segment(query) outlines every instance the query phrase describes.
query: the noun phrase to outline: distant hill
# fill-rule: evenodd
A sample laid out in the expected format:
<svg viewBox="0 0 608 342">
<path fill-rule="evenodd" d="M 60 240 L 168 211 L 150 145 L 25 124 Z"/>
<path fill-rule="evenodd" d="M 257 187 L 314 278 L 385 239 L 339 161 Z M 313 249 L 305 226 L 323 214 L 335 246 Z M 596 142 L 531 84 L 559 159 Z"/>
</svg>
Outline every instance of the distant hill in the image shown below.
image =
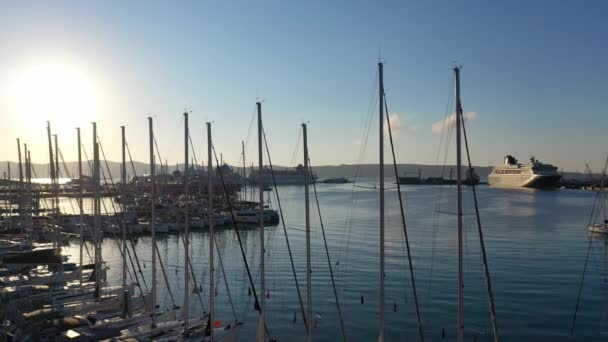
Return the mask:
<svg viewBox="0 0 608 342">
<path fill-rule="evenodd" d="M 345 164 L 341 165 L 314 166 L 313 170 L 319 178 L 345 177 L 350 179 L 361 178 L 373 178 L 378 177 L 378 165 L 372 164 L 348 165 Z M 397 168 L 400 176 L 417 176 L 420 171 L 422 178 L 442 176 L 449 179 L 450 169 L 452 169 L 453 177 L 455 179 L 456 170 L 454 165 L 441 166 L 437 165 L 407 164 L 398 164 Z M 127 169 L 128 177 L 134 176 L 133 167 L 136 175 L 141 175 L 149 172 L 149 163 L 137 162 L 128 165 Z M 107 168 L 109 168 L 111 176 L 115 179 L 120 177 L 120 162 L 108 161 L 106 166 L 105 162 L 101 161 L 102 172 L 107 174 Z M 60 164 L 60 176 L 67 178 L 65 167 L 72 178 L 77 178 L 78 167 L 77 162 L 66 162 L 65 165 Z M 49 163 L 42 164 L 32 164 L 33 170 L 34 178 L 49 178 Z M 488 174 L 491 172 L 492 166 L 474 166 L 475 172 L 479 175 L 482 180 L 486 180 Z M 589 175 L 580 173 L 570 172 L 564 172 L 563 177 L 569 179 L 587 179 Z M 18 164 L 11 161 L 11 171 L 12 179 L 18 179 Z M 0 178 L 3 178 L 3 173 L 8 171 L 7 162 L 0 162 Z M 390 177 L 393 173 L 393 166 L 388 163 L 385 167 L 385 176 Z M 183 170 L 183 164 L 177 165 L 170 165 L 166 168 L 171 173 L 178 168 Z M 90 176 L 90 169 L 88 163 L 83 160 L 83 173 Z M 242 174 L 242 168 L 238 167 L 233 167 L 234 171 Z M 274 167 L 278 169 L 284 169 L 287 167 L 279 166 Z M 594 174 L 593 177 L 598 179 L 599 175 Z M 157 166 L 158 171 L 161 166 Z"/>
</svg>

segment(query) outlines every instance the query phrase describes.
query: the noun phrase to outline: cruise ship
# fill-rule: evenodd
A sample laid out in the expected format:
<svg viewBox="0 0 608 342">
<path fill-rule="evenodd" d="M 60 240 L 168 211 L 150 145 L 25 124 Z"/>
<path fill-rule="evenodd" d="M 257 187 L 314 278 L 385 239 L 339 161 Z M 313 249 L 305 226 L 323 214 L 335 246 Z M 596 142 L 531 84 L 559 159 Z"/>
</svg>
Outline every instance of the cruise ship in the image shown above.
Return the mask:
<svg viewBox="0 0 608 342">
<path fill-rule="evenodd" d="M 304 166 L 300 164 L 296 168 L 288 169 L 284 169 L 274 170 L 274 180 L 276 181 L 276 185 L 304 185 Z M 271 170 L 268 168 L 264 168 L 263 174 L 263 184 L 269 186 L 273 185 L 273 179 Z M 259 179 L 259 174 L 258 170 L 254 170 L 249 177 L 249 181 L 254 184 L 257 184 Z M 312 179 L 316 180 L 318 177 L 314 174 L 312 174 Z"/>
<path fill-rule="evenodd" d="M 559 186 L 561 176 L 558 172 L 556 166 L 549 164 L 545 164 L 531 156 L 529 163 L 518 163 L 517 159 L 510 155 L 507 155 L 503 165 L 496 166 L 488 176 L 488 184 L 494 187 L 517 188 L 517 187 L 536 188 L 554 188 Z"/>
</svg>

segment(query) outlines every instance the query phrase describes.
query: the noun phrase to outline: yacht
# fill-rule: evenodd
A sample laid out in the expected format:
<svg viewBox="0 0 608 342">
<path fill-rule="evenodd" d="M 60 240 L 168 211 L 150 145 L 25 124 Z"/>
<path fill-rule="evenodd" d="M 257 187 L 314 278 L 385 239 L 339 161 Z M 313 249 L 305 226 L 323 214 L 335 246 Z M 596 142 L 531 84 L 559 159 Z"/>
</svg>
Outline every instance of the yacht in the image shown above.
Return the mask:
<svg viewBox="0 0 608 342">
<path fill-rule="evenodd" d="M 495 166 L 492 171 L 488 176 L 488 184 L 493 187 L 514 188 L 520 187 L 533 188 L 555 188 L 559 186 L 561 177 L 556 166 L 549 164 L 542 163 L 533 156 L 530 159 L 528 163 L 520 163 L 512 155 L 507 155 L 503 165 Z"/>
</svg>

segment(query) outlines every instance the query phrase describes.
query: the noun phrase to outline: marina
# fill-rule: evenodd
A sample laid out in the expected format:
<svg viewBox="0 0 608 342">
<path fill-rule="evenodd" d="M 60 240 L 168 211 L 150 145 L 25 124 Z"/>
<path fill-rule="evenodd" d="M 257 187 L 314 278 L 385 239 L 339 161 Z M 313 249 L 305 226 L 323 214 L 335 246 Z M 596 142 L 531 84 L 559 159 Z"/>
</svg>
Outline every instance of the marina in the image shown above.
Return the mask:
<svg viewBox="0 0 608 342">
<path fill-rule="evenodd" d="M 20 181 L 5 183 L 1 256 L 2 336 L 7 340 L 120 341 L 238 341 L 254 335 L 257 341 L 274 341 L 288 338 L 294 327 L 287 328 L 288 321 L 303 330 L 309 341 L 320 332 L 323 340 L 346 339 L 350 324 L 357 324 L 377 306 L 380 317 L 379 340 L 404 335 L 423 340 L 425 336 L 465 339 L 465 298 L 489 299 L 489 319 L 476 318 L 466 334 L 476 339 L 499 340 L 497 305 L 514 298 L 491 278 L 488 256 L 497 247 L 482 234 L 481 213 L 491 212 L 492 196 L 505 196 L 493 187 L 502 168 L 495 168 L 490 175 L 490 187 L 478 187 L 480 178 L 472 167 L 460 100 L 460 68 L 454 67 L 456 98 L 456 179 L 440 177 L 426 177 L 424 184 L 438 185 L 430 191 L 414 191 L 413 185 L 423 185 L 420 170 L 417 179 L 399 175 L 391 127 L 388 121 L 389 158 L 385 159 L 384 132 L 379 135 L 378 179 L 356 179 L 352 186 L 346 177 L 328 178 L 318 183 L 308 153 L 307 124 L 302 123 L 303 162 L 293 169 L 274 169 L 262 124 L 262 103 L 256 102 L 258 167 L 250 167 L 248 176 L 243 141 L 241 173 L 219 160 L 212 139 L 212 124 L 207 122 L 207 157 L 206 168 L 189 157 L 195 150 L 189 128 L 189 112 L 183 114 L 184 167 L 171 172 L 155 160 L 162 160 L 155 140 L 153 118 L 148 117 L 150 174 L 138 175 L 129 154 L 125 127 L 121 125 L 122 157 L 119 179 L 114 178 L 107 165 L 101 167 L 103 147 L 97 137 L 97 124 L 93 123 L 93 160 L 87 162 L 91 176 L 84 178 L 80 128 L 77 132 L 79 168 L 76 180 L 59 161 L 60 147 L 48 121 L 50 183 L 46 186 L 32 181 L 30 152 L 24 143 L 25 170 L 19 162 Z M 458 231 L 446 234 L 457 240 L 457 248 L 442 246 L 438 254 L 458 258 L 456 274 L 435 264 L 438 230 L 450 226 L 448 217 L 455 214 Z M 438 276 L 440 283 L 454 277 L 459 282 L 452 300 L 436 302 L 432 294 Z M 381 129 L 388 111 L 383 82 L 383 63 L 378 63 L 378 116 Z M 426 208 L 415 216 L 415 238 L 407 231 L 406 218 L 412 221 L 403 196 L 420 203 Z M 458 324 L 427 318 L 443 306 L 457 308 Z M 326 301 L 313 308 L 313 299 L 331 287 L 334 305 Z M 605 208 L 603 222 L 589 224 L 590 235 L 607 233 Z M 556 172 L 557 168 L 531 159 L 531 171 Z M 375 200 L 379 208 L 379 231 L 367 231 L 362 227 L 373 223 Z M 604 192 L 597 192 L 594 206 L 597 219 L 605 203 Z M 475 297 L 464 296 L 464 281 L 478 285 Z M 507 170 L 523 168 L 509 155 L 506 159 Z M 374 286 L 368 270 L 379 269 L 379 285 Z M 528 200 L 545 197 L 544 192 L 524 194 Z M 413 321 L 396 314 L 401 311 L 415 314 Z M 385 172 L 385 165 L 390 165 L 392 156 L 393 180 Z M 432 229 L 430 253 L 421 241 L 429 241 L 428 231 Z M 374 240 L 379 241 L 379 255 L 366 249 L 375 245 Z M 470 265 L 483 271 L 471 279 Z M 583 307 L 579 290 L 575 314 Z M 343 198 L 323 207 L 321 201 Z M 469 249 L 478 243 L 481 248 L 474 252 Z M 126 177 L 129 165 L 133 176 Z M 522 208 L 532 209 L 533 201 Z M 60 184 L 62 176 L 71 180 Z M 429 202 L 428 193 L 437 196 Z M 351 245 L 352 236 L 360 240 Z M 360 185 L 372 180 L 372 186 Z"/>
<path fill-rule="evenodd" d="M 608 155 L 605 149 L 605 99 L 608 48 L 601 44 L 608 32 L 606 4 L 539 1 L 533 3 L 421 2 L 226 1 L 136 2 L 69 1 L 37 2 L 8 0 L 1 5 L 0 132 L 0 342 L 305 342 L 414 341 L 419 342 L 608 341 Z"/>
</svg>

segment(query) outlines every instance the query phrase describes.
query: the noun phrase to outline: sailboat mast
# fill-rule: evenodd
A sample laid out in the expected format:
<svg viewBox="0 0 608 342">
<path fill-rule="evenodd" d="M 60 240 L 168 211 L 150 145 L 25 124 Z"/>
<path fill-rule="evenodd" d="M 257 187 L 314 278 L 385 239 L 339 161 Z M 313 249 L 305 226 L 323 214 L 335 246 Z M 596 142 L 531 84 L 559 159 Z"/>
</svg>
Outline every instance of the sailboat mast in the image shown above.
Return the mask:
<svg viewBox="0 0 608 342">
<path fill-rule="evenodd" d="M 94 218 L 95 252 L 95 295 L 98 302 L 101 298 L 101 250 L 100 252 L 101 244 L 101 235 L 102 233 L 100 225 L 100 206 L 99 185 L 100 181 L 99 148 L 97 140 L 97 129 L 96 124 L 94 121 L 93 124 L 93 168 L 94 196 Z"/>
<path fill-rule="evenodd" d="M 261 293 L 260 308 L 260 326 L 262 330 L 262 336 L 265 336 L 265 272 L 264 249 L 265 251 L 264 242 L 264 207 L 263 174 L 263 147 L 262 143 L 263 135 L 261 102 L 256 102 L 258 118 L 258 148 L 259 178 L 258 182 L 259 188 L 259 226 L 260 230 L 259 234 L 260 240 L 260 289 Z"/>
<path fill-rule="evenodd" d="M 461 144 L 461 130 L 462 110 L 460 96 L 460 69 L 454 66 L 456 99 L 456 143 L 457 151 L 456 155 L 457 161 L 457 196 L 458 206 L 457 210 L 458 224 L 458 342 L 464 342 L 464 305 L 463 292 L 464 288 L 463 279 L 463 226 L 462 193 L 462 177 Z"/>
<path fill-rule="evenodd" d="M 52 212 L 55 213 L 55 208 L 56 204 L 54 194 L 55 186 L 54 188 L 55 182 L 55 165 L 53 155 L 53 147 L 51 137 L 51 130 L 50 121 L 47 121 L 47 133 L 49 152 L 49 163 L 51 182 L 51 188 L 53 193 L 52 202 Z M 56 252 L 57 247 L 57 230 L 53 229 L 54 233 L 53 248 Z"/>
<path fill-rule="evenodd" d="M 25 200 L 25 210 L 26 226 L 30 227 L 30 233 L 32 229 L 31 219 L 32 215 L 31 214 L 31 190 L 29 186 L 30 182 L 30 170 L 31 162 L 29 156 L 29 152 L 26 144 L 24 142 L 24 151 L 26 171 L 25 170 L 26 184 L 26 190 L 25 195 L 26 193 Z"/>
<path fill-rule="evenodd" d="M 126 317 L 129 315 L 128 299 L 129 295 L 127 288 L 127 231 L 125 219 L 126 219 L 126 186 L 127 182 L 126 171 L 126 145 L 125 126 L 121 126 L 122 148 L 121 186 L 121 215 L 122 243 L 122 276 L 123 298 L 123 316 Z"/>
<path fill-rule="evenodd" d="M 379 341 L 384 342 L 385 318 L 385 270 L 385 236 L 384 195 L 384 123 L 384 95 L 383 72 L 383 63 L 378 63 L 379 81 L 379 187 L 380 197 L 379 201 L 380 211 L 380 313 L 379 336 Z"/>
<path fill-rule="evenodd" d="M 209 269 L 210 279 L 209 292 L 210 320 L 211 326 L 210 342 L 213 342 L 214 338 L 213 328 L 215 319 L 215 291 L 214 282 L 215 284 L 214 275 L 214 239 L 215 233 L 213 207 L 213 174 L 212 151 L 212 143 L 211 122 L 206 122 L 208 140 L 207 144 L 208 150 L 208 213 L 209 235 Z"/>
<path fill-rule="evenodd" d="M 54 192 L 55 204 L 56 202 L 55 209 L 55 215 L 56 219 L 55 228 L 56 230 L 57 248 L 59 254 L 61 252 L 60 235 L 60 219 L 59 196 L 59 174 L 60 172 L 58 160 L 59 160 L 58 138 L 57 134 L 53 134 L 55 151 L 54 157 L 55 159 L 55 177 Z"/>
<path fill-rule="evenodd" d="M 21 216 L 23 207 L 22 209 L 23 192 L 24 188 L 23 181 L 23 175 L 22 158 L 21 151 L 20 140 L 21 139 L 17 138 L 18 153 L 19 171 L 19 206 L 18 211 Z M 21 229 L 23 233 L 23 225 Z"/>
<path fill-rule="evenodd" d="M 29 202 L 28 200 L 29 206 L 28 205 L 29 210 L 28 221 L 28 225 L 30 228 L 29 235 L 29 239 L 31 242 L 32 238 L 31 239 L 33 223 L 32 214 L 32 184 L 31 179 L 32 173 L 31 158 L 31 154 L 29 150 L 27 151 L 28 167 L 28 168 L 26 172 L 27 186 L 28 196 Z"/>
<path fill-rule="evenodd" d="M 156 327 L 156 258 L 155 221 L 155 202 L 156 198 L 155 181 L 155 172 L 154 149 L 153 121 L 152 117 L 148 117 L 149 127 L 149 134 L 150 156 L 150 171 L 151 205 L 151 216 L 149 226 L 151 231 L 152 247 L 152 283 L 151 287 L 152 305 L 152 327 Z M 187 268 L 184 272 L 187 273 Z"/>
<path fill-rule="evenodd" d="M 246 169 L 246 163 L 245 154 L 244 141 L 242 141 L 242 149 L 243 169 L 243 181 L 245 192 L 241 191 L 242 198 L 245 202 L 246 200 L 246 190 L 247 186 Z"/>
<path fill-rule="evenodd" d="M 184 305 L 183 303 L 184 311 L 183 317 L 184 321 L 184 335 L 187 335 L 189 326 L 189 280 L 189 254 L 190 250 L 189 245 L 189 194 L 188 190 L 189 186 L 189 140 L 188 113 L 184 112 L 184 142 L 185 146 L 184 151 L 184 183 L 185 187 L 184 191 L 185 195 L 185 207 L 184 230 Z"/>
<path fill-rule="evenodd" d="M 12 180 L 11 167 L 11 163 L 7 162 L 8 175 L 9 187 L 9 194 L 8 198 L 9 210 L 9 218 L 8 222 L 9 226 L 9 230 L 12 231 L 12 212 L 13 214 L 12 205 L 12 200 L 13 196 L 12 195 L 13 191 Z"/>
<path fill-rule="evenodd" d="M 83 233 L 84 231 L 83 226 L 84 222 L 83 217 L 83 191 L 82 168 L 81 145 L 81 141 L 80 128 L 76 128 L 77 133 L 78 155 L 78 164 L 79 186 L 79 194 L 78 198 L 79 210 L 79 266 L 78 270 L 79 274 L 79 284 L 81 291 L 83 282 L 82 278 L 83 264 L 83 248 L 84 240 Z"/>
<path fill-rule="evenodd" d="M 312 327 L 311 323 L 313 322 L 312 313 L 312 288 L 311 265 L 311 247 L 310 224 L 309 197 L 309 181 L 308 177 L 309 171 L 307 137 L 307 126 L 303 122 L 302 127 L 303 131 L 304 163 L 305 204 L 305 214 L 306 236 L 306 249 L 307 271 L 307 341 L 312 342 Z"/>
</svg>

